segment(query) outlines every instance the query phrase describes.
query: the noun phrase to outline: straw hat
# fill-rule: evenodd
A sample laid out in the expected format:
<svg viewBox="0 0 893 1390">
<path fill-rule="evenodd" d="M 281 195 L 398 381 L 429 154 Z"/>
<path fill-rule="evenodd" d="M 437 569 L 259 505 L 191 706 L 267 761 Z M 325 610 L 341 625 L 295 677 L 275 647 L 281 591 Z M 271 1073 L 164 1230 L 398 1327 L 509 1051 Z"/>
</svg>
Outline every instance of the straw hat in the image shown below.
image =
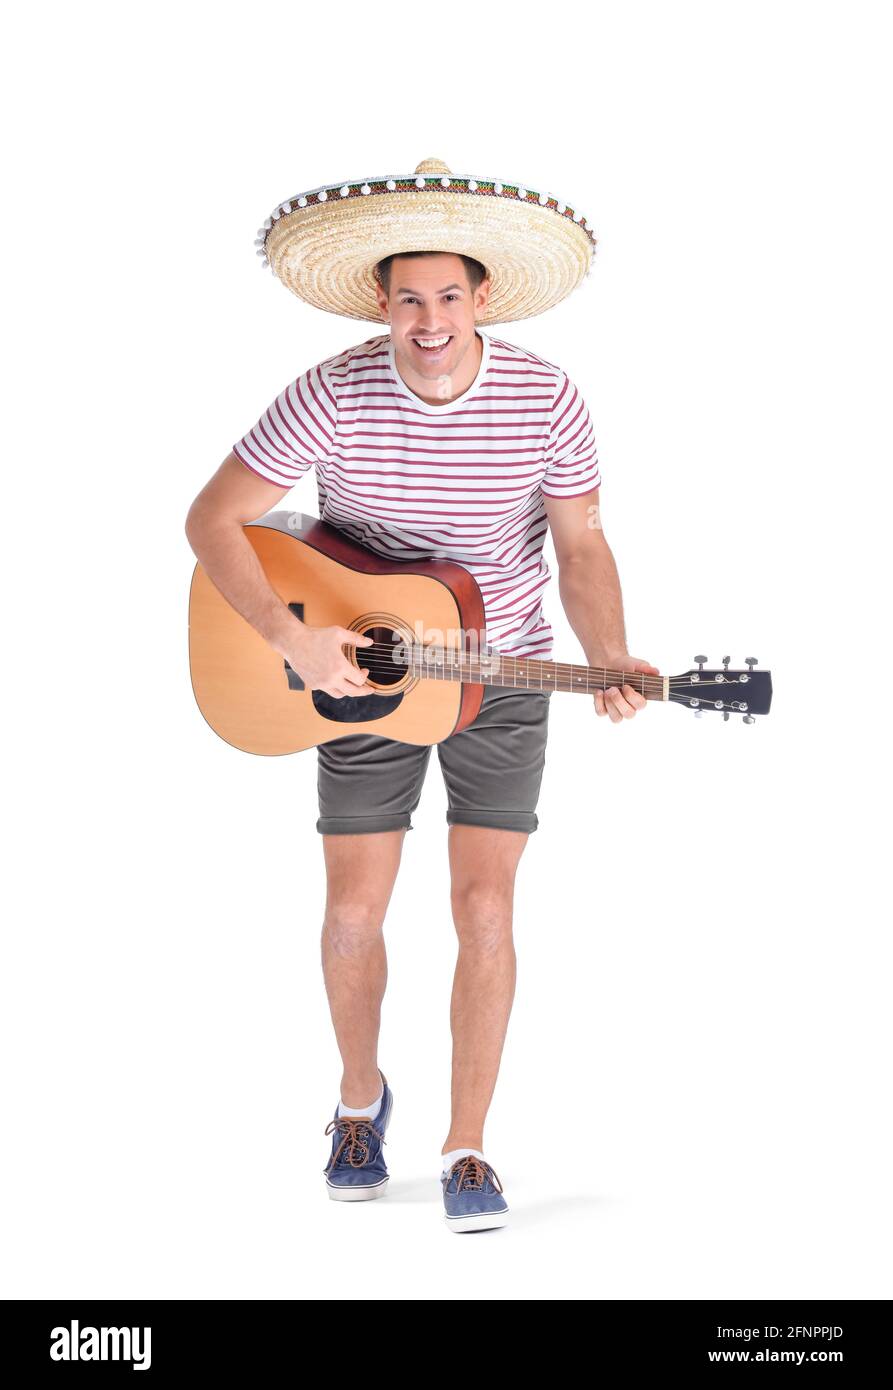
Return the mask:
<svg viewBox="0 0 893 1390">
<path fill-rule="evenodd" d="M 325 186 L 299 194 L 279 204 L 257 233 L 258 256 L 293 293 L 314 306 L 349 318 L 382 322 L 376 296 L 375 264 L 391 253 L 436 250 L 473 257 L 484 265 L 492 283 L 487 308 L 477 321 L 483 325 L 522 319 L 543 313 L 571 293 L 591 270 L 596 240 L 580 211 L 554 196 L 513 183 L 454 175 L 441 160 L 425 159 L 411 175 L 393 175 Z"/>
</svg>

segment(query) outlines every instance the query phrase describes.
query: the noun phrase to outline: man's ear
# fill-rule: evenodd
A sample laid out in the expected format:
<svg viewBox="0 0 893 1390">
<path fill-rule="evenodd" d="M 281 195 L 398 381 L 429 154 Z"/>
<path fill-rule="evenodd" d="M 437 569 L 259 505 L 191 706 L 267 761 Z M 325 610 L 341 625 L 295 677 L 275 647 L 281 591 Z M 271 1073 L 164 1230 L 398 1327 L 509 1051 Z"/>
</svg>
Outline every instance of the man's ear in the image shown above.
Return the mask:
<svg viewBox="0 0 893 1390">
<path fill-rule="evenodd" d="M 384 321 L 388 322 L 388 315 L 387 298 L 380 280 L 377 275 L 373 272 L 372 278 L 375 286 L 376 299 L 380 313 Z M 384 303 L 381 302 L 384 298 Z"/>
</svg>

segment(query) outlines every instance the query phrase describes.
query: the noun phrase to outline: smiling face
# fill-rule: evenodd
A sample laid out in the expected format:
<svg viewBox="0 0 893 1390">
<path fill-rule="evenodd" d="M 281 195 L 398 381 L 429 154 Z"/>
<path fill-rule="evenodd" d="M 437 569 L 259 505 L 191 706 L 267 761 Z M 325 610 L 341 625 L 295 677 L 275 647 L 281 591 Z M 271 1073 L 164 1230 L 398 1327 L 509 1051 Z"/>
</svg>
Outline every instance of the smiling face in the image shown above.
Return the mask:
<svg viewBox="0 0 893 1390">
<path fill-rule="evenodd" d="M 390 322 L 397 366 L 408 385 L 422 397 L 434 395 L 433 383 L 439 381 L 441 388 L 436 394 L 439 399 L 447 399 L 466 390 L 476 375 L 480 358 L 476 345 L 475 323 L 488 303 L 490 282 L 486 279 L 473 291 L 464 263 L 459 255 L 444 253 L 427 256 L 395 256 L 391 264 L 389 294 L 378 284 L 376 293 L 382 317 Z M 449 393 L 443 390 L 443 377 L 453 386 Z"/>
</svg>

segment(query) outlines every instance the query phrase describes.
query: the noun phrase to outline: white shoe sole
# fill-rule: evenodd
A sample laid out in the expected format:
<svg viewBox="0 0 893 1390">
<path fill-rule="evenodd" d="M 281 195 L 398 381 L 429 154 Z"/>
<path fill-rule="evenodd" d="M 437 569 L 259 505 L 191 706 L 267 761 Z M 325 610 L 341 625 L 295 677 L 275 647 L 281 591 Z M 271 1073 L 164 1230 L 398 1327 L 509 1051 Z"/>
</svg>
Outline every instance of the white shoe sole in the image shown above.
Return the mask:
<svg viewBox="0 0 893 1390">
<path fill-rule="evenodd" d="M 504 1211 L 488 1213 L 480 1213 L 468 1216 L 452 1217 L 444 1212 L 444 1219 L 451 1230 L 460 1233 L 508 1226 L 509 1209 Z"/>
<path fill-rule="evenodd" d="M 342 1186 L 330 1184 L 327 1180 L 326 1185 L 330 1199 L 344 1201 L 361 1201 L 376 1198 L 384 1195 L 390 1178 L 386 1177 L 379 1183 L 373 1186 Z"/>
</svg>

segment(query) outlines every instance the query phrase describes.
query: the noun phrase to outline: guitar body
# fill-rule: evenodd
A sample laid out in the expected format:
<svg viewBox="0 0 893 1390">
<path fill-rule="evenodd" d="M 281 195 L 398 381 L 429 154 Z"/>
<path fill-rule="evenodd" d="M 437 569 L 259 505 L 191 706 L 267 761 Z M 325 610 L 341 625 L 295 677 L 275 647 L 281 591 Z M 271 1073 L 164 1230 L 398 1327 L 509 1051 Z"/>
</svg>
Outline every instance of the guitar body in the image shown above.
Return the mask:
<svg viewBox="0 0 893 1390">
<path fill-rule="evenodd" d="M 772 695 L 771 672 L 755 670 L 756 658 L 745 658 L 745 668 L 731 668 L 728 655 L 720 668 L 704 667 L 707 656 L 695 656 L 698 668 L 664 677 L 650 667 L 598 667 L 500 654 L 487 645 L 482 594 L 472 574 L 460 564 L 444 560 L 390 561 L 355 542 L 326 522 L 298 512 L 277 511 L 242 528 L 272 588 L 300 620 L 312 628 L 338 626 L 370 637 L 373 645 L 342 647 L 349 662 L 368 671 L 368 693 L 335 698 L 320 690 L 307 691 L 298 673 L 227 601 L 198 564 L 194 570 L 189 599 L 189 659 L 194 696 L 207 722 L 224 740 L 243 751 L 267 755 L 293 753 L 355 733 L 375 734 L 410 744 L 434 745 L 467 728 L 479 714 L 485 686 L 589 695 L 627 684 L 646 699 L 673 703 L 697 714 L 740 715 L 746 725 L 769 712 Z"/>
<path fill-rule="evenodd" d="M 372 694 L 336 699 L 318 690 L 308 691 L 282 656 L 229 604 L 199 564 L 195 567 L 189 598 L 189 657 L 193 691 L 204 718 L 221 738 L 243 751 L 266 755 L 293 753 L 354 733 L 377 734 L 411 744 L 434 745 L 469 725 L 478 714 L 484 694 L 482 684 L 426 679 L 388 659 L 391 648 L 402 642 L 417 643 L 430 631 L 444 647 L 460 649 L 469 632 L 484 636 L 484 602 L 474 577 L 460 565 L 447 561 L 393 562 L 378 556 L 321 520 L 298 512 L 272 512 L 243 528 L 273 589 L 301 620 L 312 627 L 338 625 L 373 637 L 376 647 L 344 646 L 351 663 L 368 668 Z"/>
</svg>

